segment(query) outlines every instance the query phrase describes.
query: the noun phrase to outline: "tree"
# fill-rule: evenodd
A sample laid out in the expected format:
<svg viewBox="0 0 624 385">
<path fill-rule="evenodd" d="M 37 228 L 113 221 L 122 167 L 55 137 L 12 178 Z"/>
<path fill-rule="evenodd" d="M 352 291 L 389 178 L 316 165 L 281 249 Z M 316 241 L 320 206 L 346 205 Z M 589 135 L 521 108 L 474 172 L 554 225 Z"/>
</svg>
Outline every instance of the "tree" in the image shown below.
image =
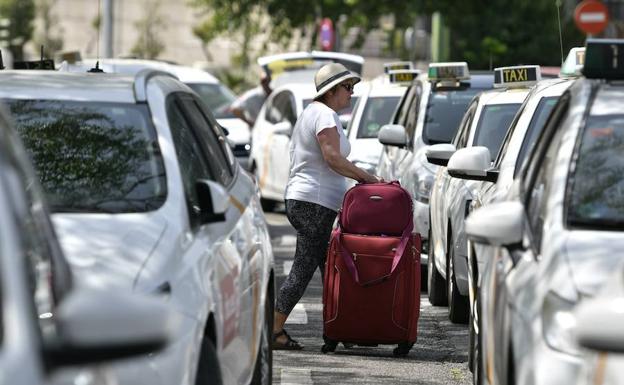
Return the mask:
<svg viewBox="0 0 624 385">
<path fill-rule="evenodd" d="M 33 32 L 33 23 L 35 16 L 35 9 L 34 0 L 0 0 L 0 19 L 7 18 L 10 22 L 8 29 L 8 47 L 11 52 L 13 59 L 18 61 L 24 59 L 23 48 L 26 43 L 31 40 Z"/>
<path fill-rule="evenodd" d="M 166 23 L 160 14 L 160 0 L 155 0 L 148 5 L 143 18 L 136 22 L 134 26 L 138 29 L 139 36 L 131 51 L 131 53 L 141 58 L 148 59 L 155 59 L 161 54 L 165 47 L 165 46 L 159 38 L 158 32 L 166 28 Z"/>
<path fill-rule="evenodd" d="M 58 17 L 53 13 L 53 9 L 57 2 L 57 0 L 37 0 L 36 5 L 38 15 L 42 22 L 42 29 L 36 34 L 35 41 L 37 46 L 43 46 L 48 57 L 53 57 L 55 53 L 63 48 L 63 41 L 60 35 L 54 33 L 54 29 L 58 24 Z"/>
</svg>

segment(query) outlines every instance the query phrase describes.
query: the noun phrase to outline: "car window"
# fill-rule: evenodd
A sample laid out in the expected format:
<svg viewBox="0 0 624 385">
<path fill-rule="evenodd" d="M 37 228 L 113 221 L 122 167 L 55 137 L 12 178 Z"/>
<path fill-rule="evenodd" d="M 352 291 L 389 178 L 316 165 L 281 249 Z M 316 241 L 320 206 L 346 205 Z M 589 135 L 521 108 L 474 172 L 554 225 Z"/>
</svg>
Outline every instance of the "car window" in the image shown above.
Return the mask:
<svg viewBox="0 0 624 385">
<path fill-rule="evenodd" d="M 197 181 L 203 179 L 215 180 L 211 172 L 203 152 L 199 144 L 199 140 L 191 126 L 190 120 L 185 114 L 179 99 L 172 95 L 167 102 L 167 113 L 172 136 L 182 179 L 191 225 L 194 226 L 198 223 L 200 208 L 199 199 L 197 195 L 196 184 Z"/>
<path fill-rule="evenodd" d="M 459 128 L 454 137 L 452 142 L 455 146 L 456 149 L 458 149 L 466 147 L 471 130 L 470 130 L 476 110 L 478 106 L 478 98 L 473 100 L 471 104 L 468 108 L 460 124 Z"/>
<path fill-rule="evenodd" d="M 287 91 L 282 91 L 275 96 L 267 106 L 266 115 L 266 120 L 273 124 L 280 123 L 286 119 L 284 112 L 285 107 L 289 102 L 289 98 L 290 96 Z"/>
<path fill-rule="evenodd" d="M 539 135 L 543 129 L 553 109 L 557 102 L 558 97 L 554 96 L 552 97 L 544 97 L 539 103 L 535 112 L 534 113 L 526 133 L 518 156 L 516 162 L 514 173 L 514 177 L 515 177 L 523 164 L 527 155 L 532 149 Z"/>
<path fill-rule="evenodd" d="M 398 96 L 394 97 L 369 97 L 360 120 L 359 126 L 357 134 L 357 138 L 377 138 L 377 135 L 381 126 L 389 123 L 392 115 L 400 98 Z"/>
<path fill-rule="evenodd" d="M 613 114 L 611 115 L 590 115 L 587 119 L 585 127 L 581 135 L 576 158 L 575 166 L 571 171 L 568 195 L 567 218 L 569 225 L 577 227 L 586 227 L 602 229 L 623 229 L 624 223 L 624 114 Z"/>
<path fill-rule="evenodd" d="M 399 124 L 405 126 L 407 115 L 412 102 L 416 96 L 417 92 L 417 88 L 421 88 L 419 86 L 414 84 L 408 88 L 408 89 L 401 98 L 395 114 L 392 121 L 393 124 Z"/>
<path fill-rule="evenodd" d="M 520 103 L 512 104 L 486 105 L 481 112 L 473 140 L 472 146 L 483 146 L 488 147 L 492 161 L 496 158 L 505 135 L 516 113 L 521 105 Z"/>
<path fill-rule="evenodd" d="M 474 96 L 484 90 L 475 88 L 462 88 L 458 89 L 443 89 L 433 90 L 428 101 L 425 114 L 425 120 L 422 137 L 423 141 L 427 144 L 450 143 L 454 136 L 458 128 L 460 122 Z"/>
<path fill-rule="evenodd" d="M 35 166 L 53 212 L 100 212 L 119 213 L 155 211 L 165 202 L 167 192 L 164 166 L 156 134 L 147 105 L 78 101 L 24 100 L 6 100 L 16 123 L 16 127 Z"/>
<path fill-rule="evenodd" d="M 236 100 L 236 96 L 226 87 L 221 84 L 217 83 L 212 84 L 208 83 L 187 83 L 187 85 L 197 93 L 214 115 L 216 119 L 220 119 L 235 118 L 235 117 L 231 112 L 229 106 Z"/>
<path fill-rule="evenodd" d="M 199 139 L 199 145 L 205 154 L 208 166 L 215 177 L 215 180 L 227 187 L 232 181 L 232 175 L 228 159 L 222 148 L 227 144 L 224 136 L 217 137 L 211 123 L 206 118 L 197 102 L 190 97 L 180 96 L 180 102 L 182 107 L 187 116 L 195 134 Z M 220 143 L 224 143 L 223 147 Z"/>
</svg>

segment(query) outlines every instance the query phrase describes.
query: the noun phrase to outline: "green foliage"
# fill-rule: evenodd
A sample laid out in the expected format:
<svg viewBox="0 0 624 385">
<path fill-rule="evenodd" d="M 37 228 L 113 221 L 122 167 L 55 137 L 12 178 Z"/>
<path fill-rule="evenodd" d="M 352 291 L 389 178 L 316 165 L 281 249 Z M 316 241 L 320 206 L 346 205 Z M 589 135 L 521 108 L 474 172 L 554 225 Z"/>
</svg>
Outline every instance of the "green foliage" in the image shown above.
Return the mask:
<svg viewBox="0 0 624 385">
<path fill-rule="evenodd" d="M 38 17 L 42 20 L 42 30 L 37 33 L 34 40 L 37 46 L 43 46 L 45 50 L 45 56 L 49 58 L 54 57 L 55 53 L 63 48 L 63 40 L 57 28 L 59 23 L 58 16 L 53 11 L 54 6 L 57 2 L 57 0 L 37 0 L 36 4 Z"/>
<path fill-rule="evenodd" d="M 23 46 L 32 38 L 33 30 L 33 21 L 35 17 L 35 7 L 34 0 L 0 0 L 0 19 L 7 19 L 11 22 L 8 28 L 8 46 L 13 56 L 14 60 L 23 60 Z"/>
<path fill-rule="evenodd" d="M 156 59 L 161 54 L 165 47 L 159 37 L 158 33 L 162 31 L 166 28 L 166 24 L 165 20 L 160 14 L 160 0 L 155 0 L 149 4 L 143 18 L 135 23 L 139 36 L 131 51 L 132 54 L 143 59 Z"/>
</svg>

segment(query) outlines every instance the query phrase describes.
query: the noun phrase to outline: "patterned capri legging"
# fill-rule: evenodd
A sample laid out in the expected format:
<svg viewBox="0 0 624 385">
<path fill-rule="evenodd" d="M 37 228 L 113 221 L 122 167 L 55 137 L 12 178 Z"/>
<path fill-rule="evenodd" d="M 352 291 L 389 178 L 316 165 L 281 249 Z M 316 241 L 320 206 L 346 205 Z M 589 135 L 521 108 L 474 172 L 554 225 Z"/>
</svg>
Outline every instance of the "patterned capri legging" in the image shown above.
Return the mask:
<svg viewBox="0 0 624 385">
<path fill-rule="evenodd" d="M 325 259 L 333 223 L 337 215 L 335 211 L 314 203 L 295 200 L 286 200 L 286 211 L 288 219 L 297 232 L 296 250 L 291 271 L 279 290 L 276 303 L 276 310 L 284 314 L 289 314 L 301 298 L 317 267 L 324 273 Z"/>
</svg>

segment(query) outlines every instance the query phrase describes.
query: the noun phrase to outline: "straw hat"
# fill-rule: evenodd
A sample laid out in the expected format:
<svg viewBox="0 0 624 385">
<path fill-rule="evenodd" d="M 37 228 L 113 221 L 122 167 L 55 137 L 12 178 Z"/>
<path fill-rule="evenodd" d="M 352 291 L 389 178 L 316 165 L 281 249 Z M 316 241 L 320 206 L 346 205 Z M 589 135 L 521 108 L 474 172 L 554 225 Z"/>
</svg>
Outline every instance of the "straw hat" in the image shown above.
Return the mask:
<svg viewBox="0 0 624 385">
<path fill-rule="evenodd" d="M 350 71 L 343 65 L 339 63 L 332 63 L 322 66 L 315 75 L 314 80 L 317 92 L 313 99 L 317 99 L 338 84 L 349 79 L 354 79 L 354 84 L 359 82 L 361 80 L 360 76 L 355 73 Z"/>
</svg>

